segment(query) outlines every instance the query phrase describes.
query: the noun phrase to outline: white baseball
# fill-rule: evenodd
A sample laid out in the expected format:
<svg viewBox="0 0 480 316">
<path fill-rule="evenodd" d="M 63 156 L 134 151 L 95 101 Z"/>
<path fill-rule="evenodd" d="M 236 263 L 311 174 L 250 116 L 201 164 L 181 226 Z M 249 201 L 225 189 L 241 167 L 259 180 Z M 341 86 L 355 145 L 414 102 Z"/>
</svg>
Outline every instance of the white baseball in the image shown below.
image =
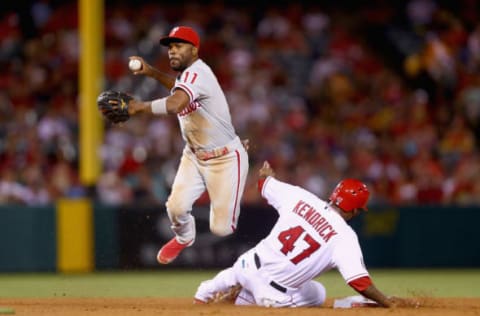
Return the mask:
<svg viewBox="0 0 480 316">
<path fill-rule="evenodd" d="M 133 71 L 137 71 L 141 69 L 142 68 L 142 64 L 139 60 L 135 59 L 131 59 L 129 62 L 129 68 Z"/>
</svg>

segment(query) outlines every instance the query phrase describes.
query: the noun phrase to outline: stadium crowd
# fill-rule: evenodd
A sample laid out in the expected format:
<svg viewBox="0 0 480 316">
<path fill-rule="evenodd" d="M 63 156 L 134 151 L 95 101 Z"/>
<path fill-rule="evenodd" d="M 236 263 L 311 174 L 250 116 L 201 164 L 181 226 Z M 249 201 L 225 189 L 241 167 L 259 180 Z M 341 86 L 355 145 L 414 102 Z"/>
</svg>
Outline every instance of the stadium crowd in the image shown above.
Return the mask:
<svg viewBox="0 0 480 316">
<path fill-rule="evenodd" d="M 145 1 L 129 2 L 107 3 L 105 15 L 105 88 L 121 90 L 145 99 L 163 96 L 168 93 L 151 79 L 133 76 L 127 68 L 128 56 L 139 55 L 162 70 L 168 71 L 166 51 L 157 42 L 172 26 L 181 24 L 195 27 L 202 36 L 200 56 L 214 69 L 229 101 L 233 120 L 239 136 L 250 139 L 250 174 L 242 203 L 260 203 L 254 180 L 260 163 L 268 159 L 281 178 L 325 197 L 340 177 L 358 177 L 370 185 L 373 202 L 397 205 L 420 204 L 480 204 L 480 9 L 476 1 L 410 0 L 394 5 L 387 1 L 374 1 L 374 5 L 343 5 L 293 2 L 256 4 L 227 1 L 182 2 L 182 6 Z M 0 203 L 48 204 L 61 197 L 74 197 L 89 194 L 78 179 L 78 63 L 81 52 L 79 45 L 77 7 L 75 2 L 36 0 L 21 8 L 2 8 L 0 26 Z M 175 117 L 150 119 L 146 116 L 134 118 L 121 126 L 106 126 L 102 151 L 103 171 L 94 190 L 99 203 L 114 204 L 165 203 L 183 146 Z M 199 204 L 209 199 L 204 195 Z"/>
</svg>

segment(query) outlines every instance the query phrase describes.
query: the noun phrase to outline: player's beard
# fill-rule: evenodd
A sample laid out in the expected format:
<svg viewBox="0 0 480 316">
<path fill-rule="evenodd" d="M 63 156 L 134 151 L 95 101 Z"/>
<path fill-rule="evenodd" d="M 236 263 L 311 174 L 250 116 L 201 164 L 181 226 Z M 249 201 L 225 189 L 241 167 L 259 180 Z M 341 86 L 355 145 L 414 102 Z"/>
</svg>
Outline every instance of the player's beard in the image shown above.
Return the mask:
<svg viewBox="0 0 480 316">
<path fill-rule="evenodd" d="M 170 66 L 173 70 L 181 72 L 182 71 L 185 69 L 186 69 L 186 65 L 185 65 L 178 59 L 171 59 L 170 62 Z"/>
</svg>

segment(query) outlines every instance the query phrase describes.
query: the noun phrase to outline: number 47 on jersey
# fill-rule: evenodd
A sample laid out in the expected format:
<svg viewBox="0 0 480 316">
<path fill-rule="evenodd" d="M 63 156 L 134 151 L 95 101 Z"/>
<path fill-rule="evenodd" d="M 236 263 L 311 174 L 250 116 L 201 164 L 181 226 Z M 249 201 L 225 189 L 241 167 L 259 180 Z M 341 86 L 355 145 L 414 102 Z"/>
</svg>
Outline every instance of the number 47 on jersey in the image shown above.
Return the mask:
<svg viewBox="0 0 480 316">
<path fill-rule="evenodd" d="M 305 232 L 304 228 L 300 226 L 295 226 L 283 231 L 278 235 L 278 239 L 283 245 L 280 251 L 285 255 L 287 255 L 295 249 L 295 245 L 299 239 Z M 321 247 L 321 245 L 307 233 L 303 236 L 303 240 L 308 244 L 308 247 L 302 250 L 299 254 L 289 260 L 293 263 L 296 264 L 307 258 Z"/>
</svg>

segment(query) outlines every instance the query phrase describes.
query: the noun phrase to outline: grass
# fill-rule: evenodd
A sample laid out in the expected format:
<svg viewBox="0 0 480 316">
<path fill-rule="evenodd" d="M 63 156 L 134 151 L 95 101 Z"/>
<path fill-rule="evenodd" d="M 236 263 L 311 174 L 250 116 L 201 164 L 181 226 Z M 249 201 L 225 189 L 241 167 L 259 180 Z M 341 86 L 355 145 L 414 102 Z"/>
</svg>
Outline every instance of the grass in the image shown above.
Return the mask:
<svg viewBox="0 0 480 316">
<path fill-rule="evenodd" d="M 377 269 L 369 271 L 372 279 L 379 289 L 389 295 L 406 296 L 456 297 L 480 297 L 480 269 L 410 269 L 406 270 L 400 269 Z M 334 272 L 328 276 L 329 278 L 323 281 L 322 277 L 317 280 L 323 282 L 327 289 L 327 295 L 332 296 L 343 296 L 351 288 L 346 286 L 338 273 Z"/>
<path fill-rule="evenodd" d="M 103 272 L 87 274 L 0 274 L 0 297 L 6 298 L 49 297 L 192 297 L 197 287 L 201 281 L 213 277 L 217 271 L 186 271 L 169 270 L 163 271 L 129 272 Z M 377 287 L 389 295 L 408 296 L 459 297 L 480 297 L 480 269 L 447 270 L 429 269 L 401 270 L 389 270 L 379 269 L 369 271 Z M 351 288 L 346 285 L 338 272 L 332 270 L 317 279 L 325 285 L 329 297 L 347 296 L 356 294 Z"/>
</svg>

